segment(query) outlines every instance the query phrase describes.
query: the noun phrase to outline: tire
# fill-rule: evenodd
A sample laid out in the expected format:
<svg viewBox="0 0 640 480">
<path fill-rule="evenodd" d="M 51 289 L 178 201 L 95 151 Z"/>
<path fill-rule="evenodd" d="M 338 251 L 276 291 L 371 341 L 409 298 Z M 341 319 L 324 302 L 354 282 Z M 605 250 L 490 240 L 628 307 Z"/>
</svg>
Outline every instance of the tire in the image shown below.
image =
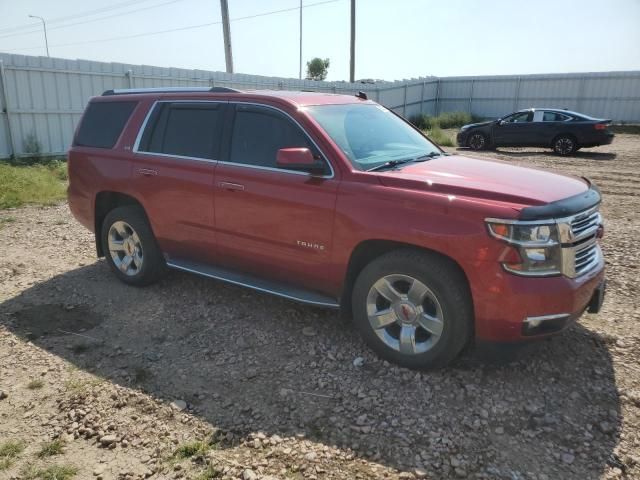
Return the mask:
<svg viewBox="0 0 640 480">
<path fill-rule="evenodd" d="M 467 146 L 473 150 L 483 150 L 488 148 L 488 141 L 485 135 L 479 132 L 473 132 L 467 140 Z"/>
<path fill-rule="evenodd" d="M 564 134 L 558 136 L 553 140 L 552 147 L 555 153 L 562 156 L 572 155 L 578 148 L 576 140 L 573 136 Z"/>
<path fill-rule="evenodd" d="M 433 368 L 443 366 L 451 362 L 469 342 L 473 329 L 473 311 L 471 297 L 464 274 L 449 260 L 433 253 L 406 249 L 393 251 L 376 258 L 363 269 L 356 280 L 352 295 L 352 306 L 354 323 L 369 347 L 381 357 L 400 366 L 416 369 Z"/>
<path fill-rule="evenodd" d="M 101 243 L 107 261 L 112 270 L 119 279 L 127 284 L 135 286 L 143 286 L 151 284 L 159 280 L 165 272 L 166 264 L 147 219 L 143 209 L 137 206 L 126 206 L 113 209 L 106 216 L 103 222 L 101 233 Z"/>
</svg>

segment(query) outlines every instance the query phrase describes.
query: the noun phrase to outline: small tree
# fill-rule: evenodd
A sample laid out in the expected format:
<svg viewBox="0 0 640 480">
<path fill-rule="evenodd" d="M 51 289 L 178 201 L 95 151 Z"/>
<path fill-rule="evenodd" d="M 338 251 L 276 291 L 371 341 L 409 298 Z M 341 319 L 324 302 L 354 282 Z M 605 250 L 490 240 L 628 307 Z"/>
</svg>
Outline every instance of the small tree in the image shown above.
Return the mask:
<svg viewBox="0 0 640 480">
<path fill-rule="evenodd" d="M 307 63 L 307 74 L 306 78 L 309 80 L 325 80 L 327 75 L 330 62 L 328 58 L 323 60 L 317 56 Z"/>
</svg>

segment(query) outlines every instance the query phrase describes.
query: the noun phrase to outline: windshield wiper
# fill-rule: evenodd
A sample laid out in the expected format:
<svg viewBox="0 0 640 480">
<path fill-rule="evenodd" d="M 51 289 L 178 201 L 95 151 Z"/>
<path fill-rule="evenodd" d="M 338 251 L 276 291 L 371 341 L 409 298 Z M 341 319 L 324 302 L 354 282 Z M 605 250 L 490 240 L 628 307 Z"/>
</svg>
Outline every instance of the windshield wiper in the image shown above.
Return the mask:
<svg viewBox="0 0 640 480">
<path fill-rule="evenodd" d="M 443 152 L 431 152 L 428 154 L 419 156 L 405 159 L 390 160 L 367 170 L 368 172 L 382 170 L 388 168 L 392 168 L 401 165 L 413 162 L 419 162 L 426 161 L 439 156 L 443 156 Z"/>
</svg>

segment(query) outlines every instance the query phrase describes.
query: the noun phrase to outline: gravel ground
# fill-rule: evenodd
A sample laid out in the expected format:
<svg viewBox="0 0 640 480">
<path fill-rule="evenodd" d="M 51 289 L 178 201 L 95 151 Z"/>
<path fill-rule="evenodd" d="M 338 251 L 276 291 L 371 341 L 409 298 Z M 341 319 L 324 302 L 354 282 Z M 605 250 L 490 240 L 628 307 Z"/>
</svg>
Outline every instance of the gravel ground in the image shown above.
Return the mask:
<svg viewBox="0 0 640 480">
<path fill-rule="evenodd" d="M 581 152 L 574 158 L 562 159 L 536 149 L 512 149 L 478 155 L 589 176 L 603 189 L 609 290 L 603 312 L 587 316 L 561 336 L 530 346 L 512 363 L 491 363 L 467 354 L 448 369 L 420 373 L 391 366 L 371 354 L 348 323 L 336 314 L 175 271 L 158 285 L 138 290 L 119 283 L 102 260 L 96 262 L 92 237 L 71 216 L 66 205 L 0 211 L 0 442 L 21 441 L 25 447 L 0 474 L 0 478 L 30 478 L 26 471 L 56 465 L 75 466 L 81 479 L 208 478 L 274 479 L 462 478 L 547 479 L 640 478 L 640 305 L 638 283 L 640 208 L 639 186 L 640 136 L 618 135 L 613 145 Z M 64 447 L 54 455 L 38 455 L 43 445 L 58 438 Z"/>
</svg>

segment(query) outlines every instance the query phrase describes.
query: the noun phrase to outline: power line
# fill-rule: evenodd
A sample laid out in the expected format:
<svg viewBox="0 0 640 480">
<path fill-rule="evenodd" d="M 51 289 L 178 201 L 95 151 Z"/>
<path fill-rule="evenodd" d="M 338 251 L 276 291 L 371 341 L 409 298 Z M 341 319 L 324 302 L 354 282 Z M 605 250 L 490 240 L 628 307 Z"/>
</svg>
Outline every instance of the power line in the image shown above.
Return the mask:
<svg viewBox="0 0 640 480">
<path fill-rule="evenodd" d="M 147 36 L 151 36 L 175 32 L 195 29 L 207 27 L 215 25 L 221 25 L 222 21 L 215 21 L 206 23 L 157 31 L 115 37 L 62 44 L 52 45 L 50 47 L 63 47 L 107 42 L 112 41 L 136 38 Z M 231 19 L 230 21 L 239 21 L 298 10 L 299 7 L 290 8 L 272 11 Z M 319 2 L 303 5 L 303 8 L 313 7 L 343 1 L 341 0 L 327 0 Z M 41 47 L 26 47 L 16 49 L 2 50 L 6 52 L 37 49 Z"/>
<path fill-rule="evenodd" d="M 115 10 L 119 8 L 126 7 L 141 3 L 149 2 L 151 0 L 130 0 L 124 2 L 78 13 L 71 15 L 53 18 L 48 20 L 49 24 L 58 23 L 62 21 L 89 16 L 107 11 Z M 6 27 L 0 30 L 0 34 L 10 31 L 19 30 L 27 28 L 34 28 L 34 23 L 10 27 Z"/>
<path fill-rule="evenodd" d="M 117 13 L 97 18 L 77 22 L 69 24 L 55 26 L 47 28 L 49 31 L 59 29 L 80 25 L 103 20 L 115 17 L 148 10 L 183 1 L 185 0 L 170 0 L 163 3 L 148 6 L 124 12 Z M 5 34 L 0 34 L 0 39 L 10 37 L 37 33 L 41 30 L 39 28 L 31 31 Z"/>
</svg>

